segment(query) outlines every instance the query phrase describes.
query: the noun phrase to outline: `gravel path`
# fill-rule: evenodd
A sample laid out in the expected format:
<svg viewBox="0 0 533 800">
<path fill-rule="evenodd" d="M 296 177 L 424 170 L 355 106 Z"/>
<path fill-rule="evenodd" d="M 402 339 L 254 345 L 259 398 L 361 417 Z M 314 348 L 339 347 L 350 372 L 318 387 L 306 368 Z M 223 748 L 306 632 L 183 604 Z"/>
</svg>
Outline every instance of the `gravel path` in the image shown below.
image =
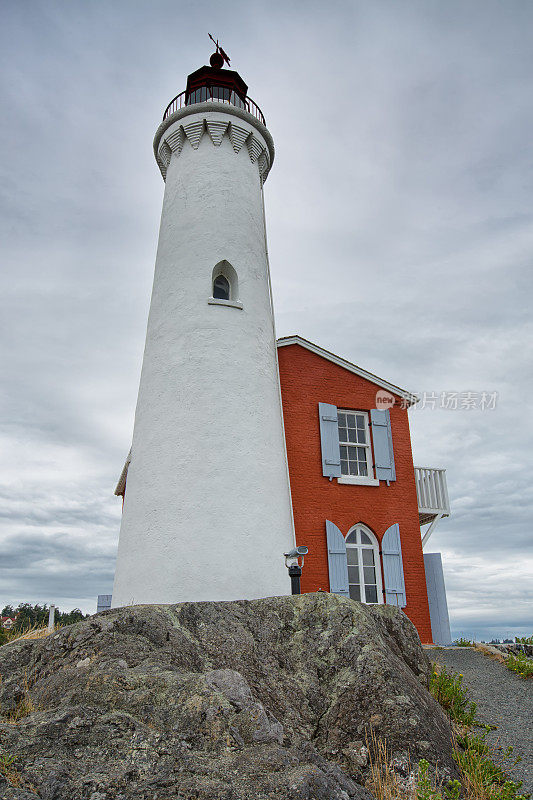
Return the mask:
<svg viewBox="0 0 533 800">
<path fill-rule="evenodd" d="M 515 780 L 523 780 L 522 791 L 533 793 L 533 679 L 525 680 L 507 669 L 500 663 L 471 648 L 457 648 L 449 649 L 427 648 L 426 651 L 430 659 L 463 675 L 464 683 L 468 688 L 470 699 L 477 703 L 477 716 L 480 721 L 498 726 L 496 730 L 488 734 L 487 741 L 504 747 L 513 746 L 513 755 L 522 757 L 522 761 L 513 769 L 511 777 Z"/>
</svg>

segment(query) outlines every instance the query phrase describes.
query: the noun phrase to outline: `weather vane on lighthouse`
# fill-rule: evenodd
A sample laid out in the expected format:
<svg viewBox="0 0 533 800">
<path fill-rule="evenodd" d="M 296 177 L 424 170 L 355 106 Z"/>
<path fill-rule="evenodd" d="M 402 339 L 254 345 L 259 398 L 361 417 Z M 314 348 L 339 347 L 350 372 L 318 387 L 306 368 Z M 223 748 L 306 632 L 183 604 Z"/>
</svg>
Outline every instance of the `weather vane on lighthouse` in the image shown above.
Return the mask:
<svg viewBox="0 0 533 800">
<path fill-rule="evenodd" d="M 210 56 L 210 63 L 212 67 L 218 68 L 222 68 L 225 61 L 229 68 L 230 64 L 230 59 L 223 49 L 219 44 L 218 40 L 215 40 L 209 32 L 209 38 L 212 40 L 216 47 L 216 52 Z"/>
</svg>

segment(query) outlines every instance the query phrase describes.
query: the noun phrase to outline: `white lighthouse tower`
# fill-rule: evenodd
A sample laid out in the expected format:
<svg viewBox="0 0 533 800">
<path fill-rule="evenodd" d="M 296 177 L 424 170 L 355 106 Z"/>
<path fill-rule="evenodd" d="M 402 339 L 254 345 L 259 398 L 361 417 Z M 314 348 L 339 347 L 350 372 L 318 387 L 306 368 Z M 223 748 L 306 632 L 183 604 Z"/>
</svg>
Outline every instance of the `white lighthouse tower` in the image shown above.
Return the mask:
<svg viewBox="0 0 533 800">
<path fill-rule="evenodd" d="M 131 453 L 116 493 L 125 494 L 112 603 L 113 607 L 136 603 L 172 603 L 186 601 L 248 599 L 290 593 L 290 583 L 282 554 L 295 547 L 281 407 L 262 189 L 274 157 L 273 141 L 259 108 L 247 97 L 247 86 L 236 72 L 223 68 L 223 52 L 219 47 L 209 63 L 189 76 L 186 89 L 168 107 L 154 140 L 155 157 L 166 182 L 153 287 Z"/>
</svg>

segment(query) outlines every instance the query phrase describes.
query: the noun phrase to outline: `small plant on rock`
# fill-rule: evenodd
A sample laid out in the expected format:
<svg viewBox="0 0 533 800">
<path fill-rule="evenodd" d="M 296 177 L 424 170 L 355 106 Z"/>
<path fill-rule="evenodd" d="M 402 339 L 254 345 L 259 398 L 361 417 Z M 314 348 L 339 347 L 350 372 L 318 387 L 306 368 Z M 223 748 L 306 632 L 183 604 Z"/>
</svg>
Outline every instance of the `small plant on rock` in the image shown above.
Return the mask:
<svg viewBox="0 0 533 800">
<path fill-rule="evenodd" d="M 16 756 L 11 755 L 2 749 L 0 749 L 0 776 L 4 777 L 10 785 L 16 788 L 20 787 L 22 784 L 21 778 L 13 765 L 16 759 Z"/>
<path fill-rule="evenodd" d="M 469 647 L 474 645 L 474 642 L 470 640 L 461 637 L 453 642 L 455 645 L 461 647 Z"/>
</svg>

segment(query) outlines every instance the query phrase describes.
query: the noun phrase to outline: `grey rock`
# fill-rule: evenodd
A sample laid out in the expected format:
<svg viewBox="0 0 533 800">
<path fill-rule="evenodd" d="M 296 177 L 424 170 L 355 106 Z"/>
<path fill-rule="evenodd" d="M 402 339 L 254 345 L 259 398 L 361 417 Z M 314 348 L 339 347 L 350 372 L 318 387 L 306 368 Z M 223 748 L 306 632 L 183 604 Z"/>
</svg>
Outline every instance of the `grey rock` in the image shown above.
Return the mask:
<svg viewBox="0 0 533 800">
<path fill-rule="evenodd" d="M 371 797 L 363 786 L 368 777 L 372 736 L 386 738 L 391 756 L 399 765 L 423 757 L 454 776 L 451 729 L 446 717 L 427 690 L 429 665 L 414 628 L 402 611 L 388 606 L 367 606 L 326 593 L 250 601 L 141 606 L 111 610 L 61 630 L 46 639 L 0 646 L 0 748 L 15 755 L 24 786 L 33 787 L 44 800 L 108 800 L 179 800 L 362 800 Z M 14 725 L 2 720 L 20 700 L 20 687 L 29 692 L 36 710 Z M 5 797 L 19 797 L 10 786 Z"/>
<path fill-rule="evenodd" d="M 229 669 L 219 669 L 210 671 L 205 674 L 206 683 L 211 687 L 219 691 L 239 710 L 249 707 L 253 702 L 252 692 L 248 684 L 244 678 L 239 672 Z"/>
<path fill-rule="evenodd" d="M 7 787 L 0 796 L 1 800 L 36 800 L 36 796 L 34 792 L 10 786 Z"/>
<path fill-rule="evenodd" d="M 42 800 L 61 800 L 68 795 L 68 786 L 70 782 L 68 773 L 62 769 L 53 769 L 47 774 L 46 774 L 39 789 Z"/>
<path fill-rule="evenodd" d="M 493 648 L 499 651 L 504 655 L 515 655 L 518 653 L 522 653 L 529 657 L 533 657 L 533 645 L 530 645 L 518 643 L 512 644 L 498 644 L 494 645 Z"/>
</svg>

